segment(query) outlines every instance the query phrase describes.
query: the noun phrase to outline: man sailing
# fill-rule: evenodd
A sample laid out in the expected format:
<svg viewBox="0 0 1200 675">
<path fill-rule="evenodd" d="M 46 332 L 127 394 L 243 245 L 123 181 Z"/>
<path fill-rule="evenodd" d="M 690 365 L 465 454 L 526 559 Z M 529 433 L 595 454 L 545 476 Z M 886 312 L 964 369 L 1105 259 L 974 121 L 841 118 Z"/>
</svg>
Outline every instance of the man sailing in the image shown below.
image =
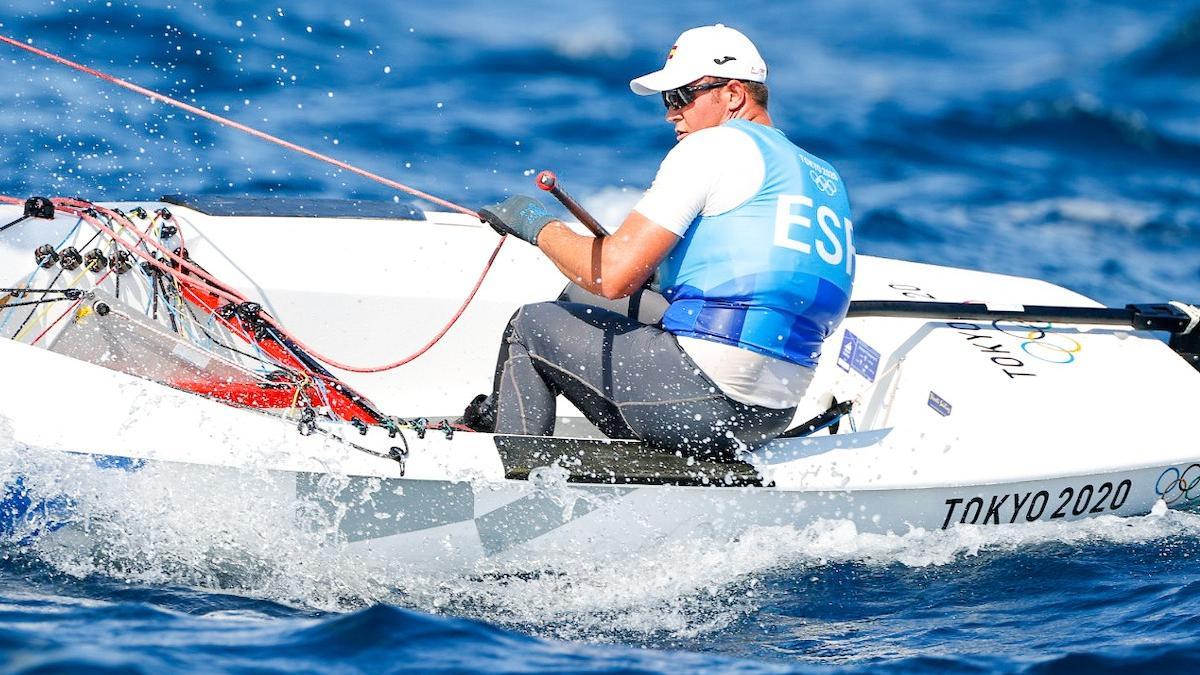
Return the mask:
<svg viewBox="0 0 1200 675">
<path fill-rule="evenodd" d="M 728 459 L 785 431 L 811 379 L 825 339 L 837 328 L 847 312 L 855 268 L 851 215 L 845 187 L 833 166 L 792 144 L 772 123 L 767 108 L 766 65 L 752 41 L 736 30 L 720 24 L 685 31 L 670 50 L 664 68 L 630 81 L 637 95 L 660 94 L 678 142 L 663 161 L 654 182 L 614 234 L 596 238 L 576 234 L 529 196 L 515 196 L 479 211 L 493 227 L 537 246 L 570 280 L 594 294 L 615 300 L 640 291 L 654 272 L 668 305 L 659 325 L 645 325 L 628 316 L 589 304 L 561 301 L 525 305 L 515 314 L 504 335 L 492 396 L 475 401 L 464 419 L 476 428 L 498 433 L 548 435 L 554 430 L 556 394 L 562 394 L 608 437 L 637 439 L 698 456 Z"/>
</svg>

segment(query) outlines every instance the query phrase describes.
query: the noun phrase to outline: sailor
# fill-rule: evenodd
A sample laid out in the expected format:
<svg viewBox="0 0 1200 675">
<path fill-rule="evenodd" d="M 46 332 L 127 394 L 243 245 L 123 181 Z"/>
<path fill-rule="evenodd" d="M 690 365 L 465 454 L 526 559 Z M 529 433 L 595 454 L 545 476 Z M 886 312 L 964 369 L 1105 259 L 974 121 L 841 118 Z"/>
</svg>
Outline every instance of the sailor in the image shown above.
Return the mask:
<svg viewBox="0 0 1200 675">
<path fill-rule="evenodd" d="M 767 67 L 754 44 L 739 31 L 719 24 L 687 30 L 673 43 L 663 68 L 630 81 L 637 95 L 660 94 L 677 140 L 647 191 L 615 233 L 597 238 L 579 235 L 549 213 L 537 200 L 521 194 L 480 210 L 481 216 L 498 230 L 538 246 L 572 282 L 610 300 L 636 294 L 654 274 L 668 307 L 654 326 L 590 303 L 559 301 L 523 306 L 514 316 L 503 337 L 492 396 L 476 398 L 463 422 L 495 433 L 549 435 L 554 429 L 556 395 L 562 394 L 608 437 L 636 439 L 695 455 L 723 459 L 775 437 L 787 428 L 810 381 L 825 339 L 838 327 L 848 308 L 855 263 L 850 207 L 843 181 L 834 167 L 793 144 L 772 122 L 768 112 Z"/>
</svg>

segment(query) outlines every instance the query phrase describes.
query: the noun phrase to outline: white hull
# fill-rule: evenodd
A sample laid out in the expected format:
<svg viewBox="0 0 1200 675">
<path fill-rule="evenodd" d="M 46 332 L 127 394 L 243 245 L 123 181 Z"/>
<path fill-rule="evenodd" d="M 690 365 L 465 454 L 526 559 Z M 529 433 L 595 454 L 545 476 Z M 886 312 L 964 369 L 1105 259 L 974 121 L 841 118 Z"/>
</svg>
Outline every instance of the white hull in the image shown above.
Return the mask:
<svg viewBox="0 0 1200 675">
<path fill-rule="evenodd" d="M 851 521 L 859 533 L 898 534 L 966 526 L 987 526 L 1075 520 L 1100 515 L 1129 516 L 1147 514 L 1160 497 L 1154 490 L 1164 471 L 1158 467 L 1056 479 L 956 488 L 815 491 L 760 487 L 700 487 L 573 484 L 560 481 L 463 481 L 351 477 L 332 474 L 148 462 L 132 467 L 81 455 L 54 463 L 51 499 L 70 500 L 70 510 L 35 514 L 21 524 L 17 534 L 59 528 L 93 528 L 95 518 L 122 519 L 122 514 L 104 511 L 114 503 L 108 495 L 62 490 L 64 485 L 112 485 L 114 473 L 122 490 L 170 497 L 170 508 L 183 508 L 220 498 L 220 489 L 237 490 L 236 502 L 251 507 L 233 517 L 257 519 L 262 504 L 289 506 L 296 514 L 290 528 L 322 532 L 323 544 L 349 553 L 372 569 L 399 565 L 414 571 L 542 570 L 582 557 L 594 560 L 618 558 L 694 537 L 732 539 L 751 528 L 789 526 L 798 532 L 820 521 Z M 36 493 L 45 475 L 27 477 L 27 488 Z"/>
<path fill-rule="evenodd" d="M 1180 506 L 1200 495 L 1182 491 L 1200 476 L 1200 447 L 1168 422 L 1190 418 L 1200 375 L 1154 336 L 1128 329 L 852 318 L 831 339 L 799 419 L 822 412 L 831 397 L 857 402 L 840 434 L 776 441 L 749 454 L 727 479 L 720 467 L 673 467 L 659 485 L 626 482 L 632 474 L 595 472 L 572 462 L 599 453 L 642 456 L 637 444 L 567 441 L 530 451 L 528 439 L 467 433 L 393 437 L 376 427 L 363 436 L 348 425 L 321 424 L 327 433 L 301 436 L 294 421 L 233 407 L 21 342 L 0 339 L 0 433 L 7 426 L 16 449 L 8 475 L 36 500 L 71 504 L 78 513 L 105 500 L 82 488 L 118 475 L 122 481 L 155 481 L 178 498 L 219 499 L 215 486 L 243 485 L 326 529 L 330 540 L 375 563 L 458 569 L 493 565 L 523 569 L 573 555 L 616 555 L 699 533 L 731 537 L 755 525 L 805 526 L 822 519 L 851 520 L 861 532 L 888 532 L 1147 513 L 1159 498 Z M 210 272 L 270 308 L 292 332 L 327 354 L 358 362 L 383 362 L 414 350 L 438 329 L 466 293 L 495 240 L 485 228 L 458 216 L 429 214 L 430 222 L 304 218 L 221 218 L 170 207 L 189 234 L 188 249 Z M 556 296 L 562 277 L 534 251 L 517 241 L 507 247 L 475 304 L 441 343 L 414 363 L 382 375 L 338 374 L 389 412 L 407 417 L 449 415 L 489 385 L 498 335 L 515 306 Z M 1089 299 L 1043 282 L 861 256 L 854 299 L 917 299 L 1095 306 Z M 0 238 L 2 282 L 24 280 L 31 267 L 29 251 L 72 225 L 62 218 Z M 15 524 L 27 533 L 80 522 L 67 512 L 36 514 Z M 406 449 L 401 462 L 367 453 L 387 454 L 393 448 Z"/>
</svg>

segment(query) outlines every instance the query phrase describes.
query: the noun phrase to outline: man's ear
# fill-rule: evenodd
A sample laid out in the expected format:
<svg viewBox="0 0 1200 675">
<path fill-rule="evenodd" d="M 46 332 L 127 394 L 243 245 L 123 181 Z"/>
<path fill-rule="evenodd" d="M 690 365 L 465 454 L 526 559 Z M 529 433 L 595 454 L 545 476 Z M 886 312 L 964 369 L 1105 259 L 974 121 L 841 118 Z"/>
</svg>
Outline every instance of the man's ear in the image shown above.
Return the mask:
<svg viewBox="0 0 1200 675">
<path fill-rule="evenodd" d="M 735 111 L 744 107 L 748 98 L 748 92 L 741 81 L 735 80 L 729 84 L 728 89 L 730 97 L 727 103 L 727 109 L 731 111 Z"/>
</svg>

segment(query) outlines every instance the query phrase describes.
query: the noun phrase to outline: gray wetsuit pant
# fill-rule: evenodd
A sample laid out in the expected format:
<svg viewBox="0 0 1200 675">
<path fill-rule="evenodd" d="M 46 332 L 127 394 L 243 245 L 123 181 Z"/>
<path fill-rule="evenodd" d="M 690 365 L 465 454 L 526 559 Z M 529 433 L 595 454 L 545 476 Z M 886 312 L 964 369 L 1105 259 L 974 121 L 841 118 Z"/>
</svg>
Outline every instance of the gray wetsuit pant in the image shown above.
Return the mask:
<svg viewBox="0 0 1200 675">
<path fill-rule="evenodd" d="M 685 353 L 671 333 L 593 304 L 559 301 L 525 305 L 514 316 L 504 334 L 496 375 L 497 416 L 496 433 L 551 435 L 555 421 L 555 396 L 561 393 L 609 438 L 640 439 L 652 445 L 704 457 L 731 459 L 739 449 L 757 446 L 785 431 L 796 409 L 777 409 L 744 404 L 726 397 Z"/>
</svg>

